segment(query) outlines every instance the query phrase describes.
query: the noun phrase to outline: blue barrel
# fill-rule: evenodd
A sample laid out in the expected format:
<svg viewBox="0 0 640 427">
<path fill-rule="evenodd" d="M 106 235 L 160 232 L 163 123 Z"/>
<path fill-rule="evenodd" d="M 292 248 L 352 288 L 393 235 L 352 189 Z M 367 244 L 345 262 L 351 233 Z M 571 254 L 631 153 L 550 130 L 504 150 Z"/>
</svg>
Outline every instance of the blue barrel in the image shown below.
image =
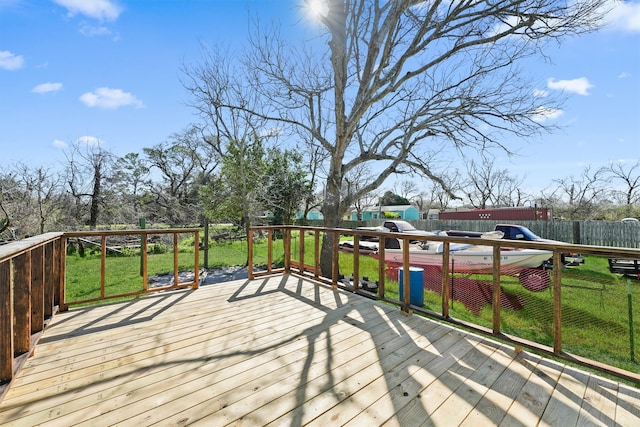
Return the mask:
<svg viewBox="0 0 640 427">
<path fill-rule="evenodd" d="M 424 271 L 422 268 L 414 267 L 410 267 L 409 270 L 410 292 L 410 305 L 423 306 L 424 304 L 424 290 L 423 286 L 424 280 Z M 403 288 L 404 272 L 402 266 L 399 269 L 399 297 L 400 301 L 404 301 Z"/>
</svg>

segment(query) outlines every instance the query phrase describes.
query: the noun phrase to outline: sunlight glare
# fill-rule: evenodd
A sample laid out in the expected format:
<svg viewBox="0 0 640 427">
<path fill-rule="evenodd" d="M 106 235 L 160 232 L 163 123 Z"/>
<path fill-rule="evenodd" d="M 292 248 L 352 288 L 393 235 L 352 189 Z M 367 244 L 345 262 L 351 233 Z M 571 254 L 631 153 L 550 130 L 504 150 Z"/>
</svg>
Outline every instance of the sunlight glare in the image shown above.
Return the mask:
<svg viewBox="0 0 640 427">
<path fill-rule="evenodd" d="M 308 10 L 309 15 L 314 19 L 320 19 L 327 16 L 328 12 L 328 5 L 326 0 L 306 0 L 306 3 Z"/>
</svg>

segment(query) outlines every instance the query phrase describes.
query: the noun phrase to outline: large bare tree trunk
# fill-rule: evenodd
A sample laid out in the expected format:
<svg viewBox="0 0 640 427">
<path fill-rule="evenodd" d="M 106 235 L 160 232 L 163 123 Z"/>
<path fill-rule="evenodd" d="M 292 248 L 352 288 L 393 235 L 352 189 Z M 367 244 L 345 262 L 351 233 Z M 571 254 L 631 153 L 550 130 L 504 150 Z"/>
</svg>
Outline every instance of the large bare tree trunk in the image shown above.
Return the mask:
<svg viewBox="0 0 640 427">
<path fill-rule="evenodd" d="M 337 186 L 338 178 L 332 181 L 328 181 L 326 189 L 325 199 L 322 208 L 325 227 L 335 228 L 339 226 L 342 216 L 341 207 L 341 200 L 340 187 Z M 320 262 L 321 274 L 326 277 L 333 277 L 332 251 L 334 238 L 334 234 L 326 233 L 323 238 L 322 247 L 320 257 Z"/>
</svg>

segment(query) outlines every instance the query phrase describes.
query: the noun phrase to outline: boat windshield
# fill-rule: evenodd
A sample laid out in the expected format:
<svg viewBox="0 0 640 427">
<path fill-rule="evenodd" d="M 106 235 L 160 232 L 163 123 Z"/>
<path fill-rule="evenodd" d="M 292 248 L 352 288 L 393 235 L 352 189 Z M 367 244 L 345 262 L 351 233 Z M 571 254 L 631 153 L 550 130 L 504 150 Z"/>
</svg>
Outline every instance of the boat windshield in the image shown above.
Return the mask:
<svg viewBox="0 0 640 427">
<path fill-rule="evenodd" d="M 519 231 L 525 236 L 525 240 L 535 241 L 538 240 L 542 240 L 542 239 L 527 228 L 525 227 L 521 227 L 521 229 Z"/>
</svg>

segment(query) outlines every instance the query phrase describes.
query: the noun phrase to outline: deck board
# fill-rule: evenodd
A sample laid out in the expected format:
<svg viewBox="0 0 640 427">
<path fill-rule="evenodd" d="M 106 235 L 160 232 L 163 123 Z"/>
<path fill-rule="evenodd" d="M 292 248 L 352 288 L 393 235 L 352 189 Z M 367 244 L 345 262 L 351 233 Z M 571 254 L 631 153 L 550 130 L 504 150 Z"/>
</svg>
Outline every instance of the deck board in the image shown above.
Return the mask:
<svg viewBox="0 0 640 427">
<path fill-rule="evenodd" d="M 39 343 L 34 356 L 26 362 L 0 406 L 0 424 L 11 426 L 38 425 L 72 426 L 223 425 L 323 426 L 328 425 L 448 426 L 465 425 L 547 425 L 552 426 L 607 425 L 640 425 L 640 390 L 526 352 L 516 353 L 512 347 L 417 316 L 407 315 L 394 308 L 296 276 L 275 276 L 203 286 L 199 289 L 164 293 L 134 301 L 73 310 L 56 316 Z"/>
</svg>

